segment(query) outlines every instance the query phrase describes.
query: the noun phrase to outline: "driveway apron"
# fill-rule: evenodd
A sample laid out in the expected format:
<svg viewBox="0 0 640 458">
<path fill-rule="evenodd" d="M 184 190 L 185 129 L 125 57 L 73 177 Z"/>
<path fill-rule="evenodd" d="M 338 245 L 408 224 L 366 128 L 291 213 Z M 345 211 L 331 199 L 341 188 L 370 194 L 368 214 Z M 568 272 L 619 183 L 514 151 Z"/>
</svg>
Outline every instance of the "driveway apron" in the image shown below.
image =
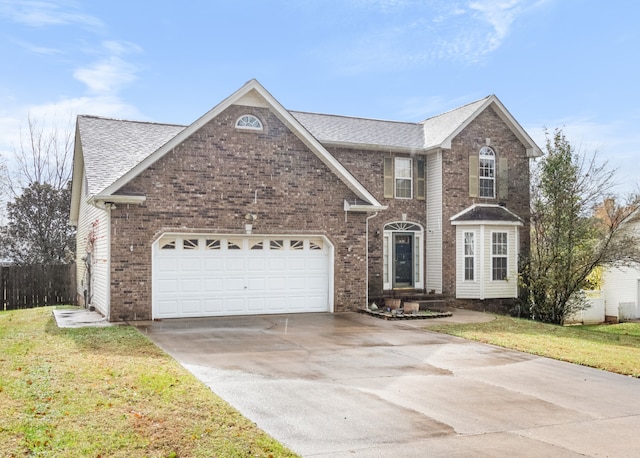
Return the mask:
<svg viewBox="0 0 640 458">
<path fill-rule="evenodd" d="M 138 328 L 220 396 L 266 432 L 304 457 L 321 457 L 528 456 L 576 457 L 581 456 L 640 457 L 640 380 L 426 331 L 427 321 L 384 321 L 356 313 L 334 314 L 308 314 L 164 320 L 143 325 Z"/>
</svg>

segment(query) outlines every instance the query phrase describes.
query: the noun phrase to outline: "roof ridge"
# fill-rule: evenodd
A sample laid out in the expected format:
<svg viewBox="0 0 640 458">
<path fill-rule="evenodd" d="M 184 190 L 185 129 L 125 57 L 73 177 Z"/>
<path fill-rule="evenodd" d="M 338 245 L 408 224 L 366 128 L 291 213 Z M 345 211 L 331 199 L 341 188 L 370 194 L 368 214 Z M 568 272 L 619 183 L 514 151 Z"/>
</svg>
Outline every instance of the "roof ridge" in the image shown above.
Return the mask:
<svg viewBox="0 0 640 458">
<path fill-rule="evenodd" d="M 488 99 L 493 96 L 495 96 L 494 94 L 490 94 L 490 95 L 484 97 L 476 100 L 457 107 L 438 114 L 430 117 L 426 118 L 418 124 L 420 124 L 424 123 L 429 120 L 442 116 L 446 115 L 453 112 L 463 109 L 469 106 Z"/>
<path fill-rule="evenodd" d="M 302 111 L 296 110 L 289 110 L 289 112 L 293 114 L 296 113 L 314 115 L 331 117 L 353 119 L 369 121 L 386 122 L 392 123 L 414 125 L 419 125 L 419 122 L 404 121 L 394 120 L 362 117 L 358 116 L 345 115 L 333 114 L 322 113 Z"/>
<path fill-rule="evenodd" d="M 167 123 L 152 121 L 146 121 L 134 120 L 119 118 L 106 117 L 102 116 L 90 115 L 78 115 L 78 118 L 88 118 L 109 121 L 121 122 L 141 124 L 154 125 L 162 126 L 183 127 L 187 127 L 187 125 L 181 124 L 171 123 Z"/>
</svg>

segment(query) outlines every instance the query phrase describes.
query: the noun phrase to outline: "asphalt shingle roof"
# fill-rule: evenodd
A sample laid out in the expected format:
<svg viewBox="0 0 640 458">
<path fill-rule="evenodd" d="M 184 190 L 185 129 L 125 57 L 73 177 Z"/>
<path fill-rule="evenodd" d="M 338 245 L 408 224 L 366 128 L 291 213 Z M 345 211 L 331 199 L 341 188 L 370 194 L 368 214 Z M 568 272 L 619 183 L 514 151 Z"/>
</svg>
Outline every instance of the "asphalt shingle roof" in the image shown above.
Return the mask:
<svg viewBox="0 0 640 458">
<path fill-rule="evenodd" d="M 336 143 L 382 147 L 418 149 L 423 149 L 423 126 L 417 123 L 410 123 L 369 119 L 292 111 L 291 113 L 314 137 L 322 143 Z"/>
<path fill-rule="evenodd" d="M 361 148 L 422 150 L 438 146 L 456 131 L 486 100 L 486 98 L 418 123 L 390 121 L 292 111 L 290 112 L 320 143 L 350 145 Z M 97 195 L 186 128 L 187 126 L 121 120 L 89 116 L 79 116 L 77 121 L 83 153 L 89 195 Z"/>
<path fill-rule="evenodd" d="M 440 145 L 474 113 L 486 101 L 487 97 L 434 117 L 429 118 L 421 123 L 424 127 L 424 147 L 428 148 Z"/>
<path fill-rule="evenodd" d="M 502 206 L 484 205 L 477 205 L 457 216 L 453 221 L 493 221 L 516 222 L 523 222 L 520 218 Z"/>
<path fill-rule="evenodd" d="M 88 187 L 88 194 L 94 195 L 98 194 L 184 129 L 185 126 L 128 121 L 88 116 L 79 116 L 77 121 L 83 150 L 85 168 Z"/>
</svg>

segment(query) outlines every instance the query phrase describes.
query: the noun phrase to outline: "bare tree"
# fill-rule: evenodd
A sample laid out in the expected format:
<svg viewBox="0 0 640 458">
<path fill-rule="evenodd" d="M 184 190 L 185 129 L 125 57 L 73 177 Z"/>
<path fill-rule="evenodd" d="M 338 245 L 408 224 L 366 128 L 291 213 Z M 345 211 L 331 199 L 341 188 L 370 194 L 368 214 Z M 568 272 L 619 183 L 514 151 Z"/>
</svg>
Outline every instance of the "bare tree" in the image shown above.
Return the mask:
<svg viewBox="0 0 640 458">
<path fill-rule="evenodd" d="M 640 262 L 640 235 L 628 230 L 630 222 L 640 216 L 640 195 L 629 196 L 625 202 L 619 202 L 613 194 L 615 171 L 597 160 L 597 154 L 583 155 L 576 152 L 561 130 L 556 130 L 552 136 L 547 133 L 546 151 L 532 174 L 532 222 L 531 252 L 523 270 L 523 280 L 526 290 L 526 309 L 533 318 L 562 325 L 565 318 L 584 306 L 580 299 L 580 292 L 586 285 L 588 276 L 595 268 L 614 264 L 627 265 Z"/>
<path fill-rule="evenodd" d="M 19 148 L 14 149 L 15 169 L 11 176 L 11 190 L 14 196 L 19 195 L 22 189 L 34 183 L 48 184 L 57 190 L 67 187 L 72 175 L 73 143 L 73 129 L 70 121 L 62 127 L 57 119 L 52 123 L 48 123 L 46 118 L 39 119 L 29 114 L 27 118 L 27 132 L 21 131 Z"/>
<path fill-rule="evenodd" d="M 11 163 L 12 169 L 2 175 L 7 183 L 7 208 L 5 225 L 0 228 L 0 257 L 7 259 L 19 264 L 38 263 L 55 263 L 67 262 L 73 258 L 74 245 L 72 242 L 75 232 L 68 224 L 70 201 L 70 182 L 72 174 L 73 140 L 71 123 L 61 128 L 58 118 L 51 122 L 28 115 L 27 130 L 21 134 L 19 147 L 14 149 L 14 157 Z"/>
</svg>

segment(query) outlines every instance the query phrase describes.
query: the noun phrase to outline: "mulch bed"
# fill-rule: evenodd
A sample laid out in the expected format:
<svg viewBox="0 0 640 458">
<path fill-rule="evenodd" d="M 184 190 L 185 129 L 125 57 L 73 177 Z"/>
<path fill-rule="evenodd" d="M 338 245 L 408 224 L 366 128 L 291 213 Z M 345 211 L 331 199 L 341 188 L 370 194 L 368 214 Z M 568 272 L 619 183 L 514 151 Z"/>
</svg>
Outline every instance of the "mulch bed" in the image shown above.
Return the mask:
<svg viewBox="0 0 640 458">
<path fill-rule="evenodd" d="M 420 310 L 416 312 L 405 314 L 400 310 L 387 311 L 382 309 L 381 310 L 359 309 L 359 312 L 378 318 L 388 320 L 402 320 L 425 319 L 445 317 L 452 316 L 452 312 L 447 311 L 445 312 L 440 312 L 428 310 Z"/>
</svg>

